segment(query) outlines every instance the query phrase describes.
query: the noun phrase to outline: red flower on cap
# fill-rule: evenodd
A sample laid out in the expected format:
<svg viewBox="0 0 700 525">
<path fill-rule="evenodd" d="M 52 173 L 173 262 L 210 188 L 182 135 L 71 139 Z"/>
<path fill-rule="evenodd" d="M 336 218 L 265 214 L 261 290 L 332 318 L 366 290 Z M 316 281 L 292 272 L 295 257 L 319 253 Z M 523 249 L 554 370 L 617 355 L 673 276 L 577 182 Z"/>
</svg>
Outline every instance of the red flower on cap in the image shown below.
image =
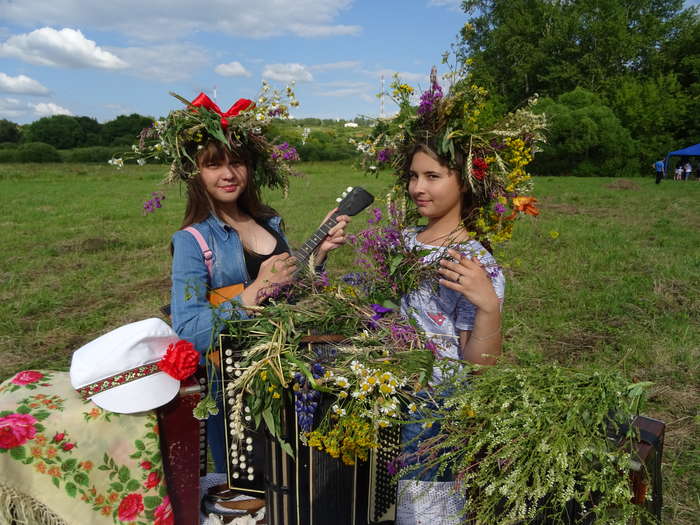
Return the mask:
<svg viewBox="0 0 700 525">
<path fill-rule="evenodd" d="M 197 369 L 199 361 L 199 354 L 190 342 L 183 340 L 177 342 L 168 346 L 166 353 L 163 357 L 157 364 L 160 369 L 175 379 L 182 380 L 192 375 Z"/>
</svg>

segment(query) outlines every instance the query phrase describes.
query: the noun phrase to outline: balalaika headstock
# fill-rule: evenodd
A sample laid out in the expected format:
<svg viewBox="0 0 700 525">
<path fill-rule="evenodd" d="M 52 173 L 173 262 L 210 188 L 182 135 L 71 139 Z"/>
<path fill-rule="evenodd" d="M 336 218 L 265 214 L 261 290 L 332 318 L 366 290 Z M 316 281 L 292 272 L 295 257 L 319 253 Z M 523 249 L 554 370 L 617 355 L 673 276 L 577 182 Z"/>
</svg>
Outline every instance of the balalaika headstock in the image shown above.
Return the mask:
<svg viewBox="0 0 700 525">
<path fill-rule="evenodd" d="M 348 187 L 341 197 L 337 199 L 338 205 L 338 210 L 334 215 L 345 215 L 352 216 L 356 215 L 370 205 L 374 201 L 374 197 L 361 187 Z"/>
</svg>

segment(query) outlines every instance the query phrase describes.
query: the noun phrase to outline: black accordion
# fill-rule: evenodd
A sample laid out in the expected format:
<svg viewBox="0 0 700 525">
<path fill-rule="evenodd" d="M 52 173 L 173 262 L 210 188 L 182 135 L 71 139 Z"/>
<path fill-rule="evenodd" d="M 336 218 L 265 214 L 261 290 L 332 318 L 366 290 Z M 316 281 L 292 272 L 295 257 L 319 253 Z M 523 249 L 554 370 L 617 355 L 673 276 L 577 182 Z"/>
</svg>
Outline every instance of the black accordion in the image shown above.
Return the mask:
<svg viewBox="0 0 700 525">
<path fill-rule="evenodd" d="M 379 436 L 380 447 L 370 453 L 368 461 L 349 466 L 336 459 L 301 442 L 294 405 L 287 402 L 281 415 L 282 438 L 293 448 L 294 459 L 284 452 L 276 438 L 261 429 L 255 431 L 247 429 L 237 437 L 233 422 L 235 417 L 235 396 L 226 387 L 243 373 L 241 351 L 230 336 L 220 335 L 221 368 L 223 383 L 223 404 L 227 427 L 226 436 L 228 485 L 235 490 L 258 498 L 265 494 L 267 525 L 366 525 L 393 524 L 395 518 L 396 486 L 386 466 L 399 452 L 400 429 L 395 427 L 383 429 Z M 329 407 L 322 397 L 317 413 L 321 414 Z M 247 414 L 243 408 L 244 423 Z"/>
</svg>

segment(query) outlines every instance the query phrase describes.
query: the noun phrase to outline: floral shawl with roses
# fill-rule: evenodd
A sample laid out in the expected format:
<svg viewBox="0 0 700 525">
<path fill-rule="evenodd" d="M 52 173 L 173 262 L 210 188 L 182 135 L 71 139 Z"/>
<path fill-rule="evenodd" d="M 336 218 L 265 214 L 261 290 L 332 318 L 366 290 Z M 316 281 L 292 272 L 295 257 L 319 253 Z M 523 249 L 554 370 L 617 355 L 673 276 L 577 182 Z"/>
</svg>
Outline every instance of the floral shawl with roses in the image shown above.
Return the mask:
<svg viewBox="0 0 700 525">
<path fill-rule="evenodd" d="M 161 458 L 157 419 L 154 412 L 126 415 L 108 412 L 81 398 L 72 387 L 67 372 L 28 370 L 17 374 L 0 385 L 0 525 L 14 523 L 36 523 L 56 525 L 148 524 L 174 525 L 174 518 L 165 483 Z"/>
</svg>

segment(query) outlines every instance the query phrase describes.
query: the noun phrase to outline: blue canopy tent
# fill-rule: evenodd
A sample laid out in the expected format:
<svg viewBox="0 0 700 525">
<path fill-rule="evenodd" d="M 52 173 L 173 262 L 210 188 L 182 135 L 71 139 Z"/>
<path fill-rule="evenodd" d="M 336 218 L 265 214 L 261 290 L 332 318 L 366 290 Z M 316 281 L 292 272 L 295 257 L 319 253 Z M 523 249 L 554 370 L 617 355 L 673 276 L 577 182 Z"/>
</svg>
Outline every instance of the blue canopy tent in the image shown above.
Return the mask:
<svg viewBox="0 0 700 525">
<path fill-rule="evenodd" d="M 690 146 L 686 148 L 668 153 L 666 158 L 668 159 L 669 157 L 674 156 L 686 157 L 687 156 L 700 156 L 700 144 L 695 144 L 697 145 Z"/>
<path fill-rule="evenodd" d="M 670 157 L 674 156 L 681 157 L 700 157 L 700 143 L 689 147 L 682 149 L 674 151 L 668 153 L 664 161 L 664 172 L 668 173 Z"/>
</svg>

